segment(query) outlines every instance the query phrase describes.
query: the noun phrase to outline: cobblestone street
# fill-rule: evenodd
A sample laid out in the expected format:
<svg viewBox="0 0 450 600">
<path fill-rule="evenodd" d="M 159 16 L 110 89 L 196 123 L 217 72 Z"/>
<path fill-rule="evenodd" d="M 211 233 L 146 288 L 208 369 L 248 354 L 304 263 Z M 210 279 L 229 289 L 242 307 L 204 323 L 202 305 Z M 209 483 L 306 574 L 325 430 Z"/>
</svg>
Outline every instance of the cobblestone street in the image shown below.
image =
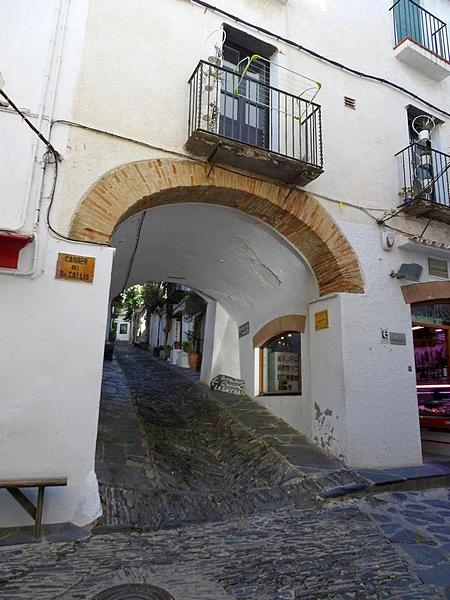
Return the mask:
<svg viewBox="0 0 450 600">
<path fill-rule="evenodd" d="M 167 590 L 175 600 L 218 600 L 229 598 L 248 600 L 275 600 L 351 598 L 421 599 L 450 597 L 450 505 L 448 489 L 388 493 L 335 500 L 326 499 L 338 489 L 363 490 L 362 480 L 332 459 L 316 451 L 279 420 L 262 411 L 252 418 L 254 402 L 224 397 L 218 402 L 203 388 L 140 350 L 123 347 L 117 349 L 118 360 L 105 365 L 97 454 L 97 469 L 105 515 L 90 539 L 75 542 L 28 544 L 0 547 L 0 598 L 7 600 L 93 599 L 99 592 L 124 584 L 146 584 Z M 255 420 L 264 433 L 263 437 L 257 438 Z M 235 417 L 242 413 L 242 423 Z M 131 593 L 120 598 L 134 598 Z"/>
</svg>

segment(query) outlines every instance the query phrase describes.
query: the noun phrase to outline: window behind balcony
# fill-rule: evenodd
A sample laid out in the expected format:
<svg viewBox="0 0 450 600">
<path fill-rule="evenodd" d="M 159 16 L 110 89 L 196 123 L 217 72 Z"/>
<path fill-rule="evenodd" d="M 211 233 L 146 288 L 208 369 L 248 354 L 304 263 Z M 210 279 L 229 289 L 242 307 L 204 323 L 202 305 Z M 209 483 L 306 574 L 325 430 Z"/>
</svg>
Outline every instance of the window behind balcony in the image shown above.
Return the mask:
<svg viewBox="0 0 450 600">
<path fill-rule="evenodd" d="M 219 134 L 236 140 L 263 148 L 269 148 L 269 117 L 270 91 L 268 87 L 270 76 L 269 62 L 261 59 L 250 60 L 257 53 L 227 40 L 223 48 L 223 67 L 229 71 L 224 73 L 221 86 Z"/>
</svg>

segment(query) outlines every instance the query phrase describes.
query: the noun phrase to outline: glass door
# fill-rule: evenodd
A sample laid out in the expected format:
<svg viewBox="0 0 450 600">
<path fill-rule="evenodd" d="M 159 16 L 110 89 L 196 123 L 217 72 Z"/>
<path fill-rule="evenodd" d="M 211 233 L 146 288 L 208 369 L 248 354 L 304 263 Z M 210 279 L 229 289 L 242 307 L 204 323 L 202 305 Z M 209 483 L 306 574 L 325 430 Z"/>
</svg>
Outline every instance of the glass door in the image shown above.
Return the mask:
<svg viewBox="0 0 450 600">
<path fill-rule="evenodd" d="M 223 67 L 234 72 L 234 74 L 226 72 L 222 79 L 220 109 L 219 133 L 226 137 L 263 148 L 269 148 L 269 122 L 270 88 L 267 87 L 269 83 L 269 65 L 265 61 L 257 60 L 249 64 L 246 59 L 251 56 L 252 52 L 227 41 L 223 49 Z"/>
</svg>

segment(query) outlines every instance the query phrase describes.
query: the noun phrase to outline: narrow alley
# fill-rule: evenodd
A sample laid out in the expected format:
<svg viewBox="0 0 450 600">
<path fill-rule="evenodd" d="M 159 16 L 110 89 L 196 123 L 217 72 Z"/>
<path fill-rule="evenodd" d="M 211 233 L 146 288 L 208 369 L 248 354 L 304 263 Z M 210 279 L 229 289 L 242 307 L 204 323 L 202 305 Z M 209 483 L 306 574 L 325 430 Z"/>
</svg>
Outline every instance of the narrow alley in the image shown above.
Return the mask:
<svg viewBox="0 0 450 600">
<path fill-rule="evenodd" d="M 105 362 L 96 465 L 105 515 L 89 537 L 75 541 L 31 543 L 0 548 L 0 597 L 9 600 L 127 599 L 132 598 L 190 600 L 293 600 L 299 598 L 372 598 L 407 599 L 444 598 L 448 595 L 450 502 L 447 489 L 400 493 L 325 501 L 344 480 L 350 490 L 362 488 L 362 479 L 304 441 L 302 466 L 300 462 L 301 439 L 285 424 L 245 397 L 212 394 L 188 373 L 184 375 L 145 352 L 126 345 L 116 345 L 116 360 Z M 254 436 L 255 425 L 267 433 L 261 438 Z M 277 449 L 270 446 L 278 439 Z"/>
</svg>

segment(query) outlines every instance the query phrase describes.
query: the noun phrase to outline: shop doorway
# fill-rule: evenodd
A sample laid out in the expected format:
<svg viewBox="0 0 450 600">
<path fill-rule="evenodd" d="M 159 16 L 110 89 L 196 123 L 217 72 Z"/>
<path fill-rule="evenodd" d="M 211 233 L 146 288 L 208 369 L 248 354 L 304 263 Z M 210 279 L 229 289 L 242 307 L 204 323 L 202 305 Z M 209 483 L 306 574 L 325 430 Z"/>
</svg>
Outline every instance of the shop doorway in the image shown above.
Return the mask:
<svg viewBox="0 0 450 600">
<path fill-rule="evenodd" d="M 412 305 L 412 326 L 417 384 L 417 393 L 423 452 L 427 454 L 450 456 L 450 300 L 449 302 L 423 303 Z"/>
</svg>

